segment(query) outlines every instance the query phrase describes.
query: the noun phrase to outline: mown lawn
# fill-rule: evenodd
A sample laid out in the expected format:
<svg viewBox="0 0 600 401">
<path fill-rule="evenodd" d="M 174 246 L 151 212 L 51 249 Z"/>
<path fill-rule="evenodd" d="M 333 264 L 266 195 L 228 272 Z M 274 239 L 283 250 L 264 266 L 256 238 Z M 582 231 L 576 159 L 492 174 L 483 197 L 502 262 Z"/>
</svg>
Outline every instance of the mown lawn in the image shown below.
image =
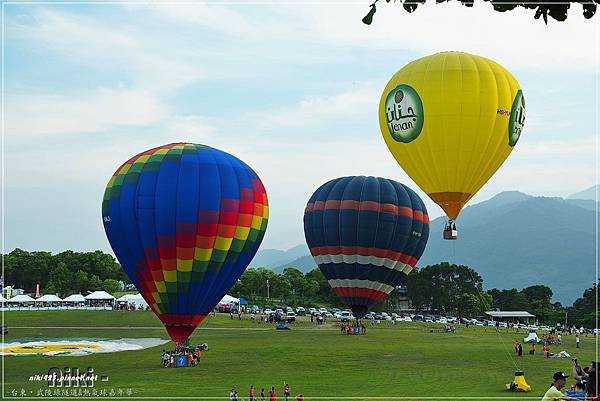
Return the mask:
<svg viewBox="0 0 600 401">
<path fill-rule="evenodd" d="M 539 398 L 547 388 L 555 371 L 562 370 L 570 374 L 571 359 L 547 359 L 539 355 L 527 355 L 528 346 L 523 357 L 517 358 L 512 347 L 514 339 L 526 336 L 523 330 L 518 334 L 512 329 L 498 334 L 492 329 L 459 327 L 456 334 L 430 332 L 431 325 L 419 323 L 406 323 L 370 325 L 366 336 L 342 336 L 332 323 L 317 328 L 308 321 L 297 322 L 290 331 L 276 331 L 272 326 L 245 320 L 231 320 L 224 314 L 205 321 L 192 337 L 192 343 L 208 342 L 210 349 L 204 355 L 202 364 L 197 368 L 164 369 L 160 362 L 161 346 L 144 350 L 84 356 L 26 357 L 4 357 L 4 397 L 12 397 L 14 389 L 35 397 L 44 384 L 28 382 L 31 374 L 43 374 L 53 367 L 75 366 L 83 371 L 92 366 L 97 374 L 108 376 L 109 381 L 96 384 L 98 389 L 131 391 L 134 397 L 164 397 L 169 400 L 178 397 L 217 397 L 228 399 L 229 390 L 235 386 L 242 399 L 247 399 L 247 389 L 251 383 L 257 388 L 275 386 L 282 401 L 284 381 L 290 383 L 292 395 L 303 394 L 308 399 L 316 397 L 402 397 L 408 399 L 459 399 L 464 396 L 479 399 L 484 397 Z M 4 319 L 10 330 L 4 341 L 9 342 L 35 338 L 168 338 L 156 316 L 149 312 L 105 311 L 35 311 L 31 312 L 5 312 Z M 595 358 L 596 339 L 591 336 L 582 338 L 582 349 L 576 350 L 574 336 L 563 336 L 564 347 L 553 347 L 553 351 L 565 350 L 585 364 Z M 516 368 L 523 369 L 534 392 L 523 394 L 512 394 L 503 390 L 504 384 L 510 380 Z"/>
</svg>

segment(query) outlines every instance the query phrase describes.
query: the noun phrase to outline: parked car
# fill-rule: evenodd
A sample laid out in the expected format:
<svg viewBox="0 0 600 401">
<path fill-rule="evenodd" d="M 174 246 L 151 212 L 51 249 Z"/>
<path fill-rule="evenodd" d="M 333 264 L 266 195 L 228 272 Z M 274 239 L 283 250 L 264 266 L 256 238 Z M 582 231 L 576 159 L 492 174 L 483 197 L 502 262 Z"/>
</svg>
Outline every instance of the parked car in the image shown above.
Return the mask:
<svg viewBox="0 0 600 401">
<path fill-rule="evenodd" d="M 392 320 L 391 316 L 390 316 L 385 312 L 381 312 L 381 320 Z"/>
<path fill-rule="evenodd" d="M 448 323 L 447 319 L 445 317 L 441 317 L 436 320 L 437 323 L 446 324 Z"/>
<path fill-rule="evenodd" d="M 321 315 L 325 318 L 332 318 L 334 317 L 331 313 L 327 311 L 328 312 L 325 312 Z"/>
<path fill-rule="evenodd" d="M 508 324 L 505 322 L 500 322 L 499 325 L 500 328 L 508 328 Z"/>
<path fill-rule="evenodd" d="M 352 318 L 352 313 L 349 311 L 342 311 L 340 315 L 340 321 L 343 322 L 349 322 Z"/>
<path fill-rule="evenodd" d="M 412 320 L 417 321 L 424 321 L 424 317 L 425 316 L 417 314 L 419 315 L 414 315 L 414 318 L 413 316 Z"/>
<path fill-rule="evenodd" d="M 258 314 L 260 312 L 260 308 L 256 305 L 253 305 L 250 309 L 250 313 L 253 314 Z"/>
<path fill-rule="evenodd" d="M 426 322 L 433 322 L 434 320 L 432 316 L 424 316 L 423 320 Z"/>
<path fill-rule="evenodd" d="M 296 316 L 294 312 L 289 312 L 289 310 L 286 314 L 286 321 L 289 322 L 295 322 L 296 320 Z"/>
<path fill-rule="evenodd" d="M 304 308 L 300 306 L 296 308 L 296 314 L 299 316 L 305 316 L 306 313 L 305 308 Z"/>
<path fill-rule="evenodd" d="M 364 319 L 371 320 L 375 319 L 374 318 L 374 314 L 370 312 L 368 313 L 364 316 Z"/>
<path fill-rule="evenodd" d="M 337 311 L 333 313 L 333 316 L 336 318 L 340 318 L 341 316 L 341 312 L 339 311 Z"/>
</svg>

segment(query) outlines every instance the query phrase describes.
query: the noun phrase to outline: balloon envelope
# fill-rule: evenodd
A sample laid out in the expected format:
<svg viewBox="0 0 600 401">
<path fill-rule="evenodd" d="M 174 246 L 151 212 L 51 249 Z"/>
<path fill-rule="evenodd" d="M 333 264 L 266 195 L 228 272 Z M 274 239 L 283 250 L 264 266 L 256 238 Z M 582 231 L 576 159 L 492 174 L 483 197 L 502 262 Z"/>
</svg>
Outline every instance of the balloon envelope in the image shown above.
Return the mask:
<svg viewBox="0 0 600 401">
<path fill-rule="evenodd" d="M 186 340 L 196 327 L 237 280 L 256 252 L 265 233 L 268 216 L 268 202 L 264 187 L 256 173 L 244 163 L 228 153 L 202 145 L 187 143 L 174 143 L 146 151 L 135 156 L 118 168 L 106 187 L 102 207 L 105 232 L 119 262 L 147 302 L 163 323 L 174 342 L 180 343 Z"/>
<path fill-rule="evenodd" d="M 404 278 L 415 266 L 425 248 L 429 232 L 429 220 L 425 205 L 416 193 L 409 188 L 395 181 L 383 178 L 356 176 L 333 179 L 318 188 L 309 200 L 305 210 L 304 219 L 305 238 L 314 259 L 331 286 L 343 302 L 350 307 L 356 317 L 363 317 L 375 303 L 384 299 Z"/>
<path fill-rule="evenodd" d="M 384 89 L 379 105 L 379 116 L 380 128 L 387 146 L 399 164 L 421 189 L 435 202 L 440 205 L 450 219 L 456 219 L 462 208 L 489 179 L 503 163 L 519 139 L 525 121 L 525 101 L 518 83 L 511 73 L 494 61 L 478 56 L 460 52 L 442 52 L 413 61 L 395 73 Z"/>
</svg>

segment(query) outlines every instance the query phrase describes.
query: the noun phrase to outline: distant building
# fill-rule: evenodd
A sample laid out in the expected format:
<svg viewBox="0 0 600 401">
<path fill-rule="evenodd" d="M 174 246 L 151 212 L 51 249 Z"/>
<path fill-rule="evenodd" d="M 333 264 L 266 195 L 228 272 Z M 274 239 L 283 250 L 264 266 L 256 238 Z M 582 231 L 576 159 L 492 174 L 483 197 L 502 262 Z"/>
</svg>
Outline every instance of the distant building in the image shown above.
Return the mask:
<svg viewBox="0 0 600 401">
<path fill-rule="evenodd" d="M 510 323 L 524 323 L 529 324 L 531 319 L 536 316 L 526 311 L 489 311 L 485 314 L 491 317 L 493 321 L 500 321 Z"/>
<path fill-rule="evenodd" d="M 2 288 L 2 296 L 7 299 L 9 299 L 15 296 L 24 294 L 24 290 L 22 289 L 14 288 L 11 286 L 6 286 Z"/>
</svg>

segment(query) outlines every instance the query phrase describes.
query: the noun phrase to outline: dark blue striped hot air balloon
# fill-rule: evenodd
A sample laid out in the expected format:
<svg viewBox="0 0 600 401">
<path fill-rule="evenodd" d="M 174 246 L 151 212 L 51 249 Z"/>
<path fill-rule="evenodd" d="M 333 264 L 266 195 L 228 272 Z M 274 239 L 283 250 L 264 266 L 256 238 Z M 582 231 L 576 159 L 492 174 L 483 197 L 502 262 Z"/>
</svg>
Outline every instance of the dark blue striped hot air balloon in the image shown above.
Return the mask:
<svg viewBox="0 0 600 401">
<path fill-rule="evenodd" d="M 316 190 L 306 206 L 304 217 L 305 238 L 315 261 L 335 292 L 350 309 L 357 318 L 363 317 L 374 304 L 384 299 L 404 278 L 416 265 L 425 248 L 429 233 L 429 220 L 425 205 L 417 194 L 407 186 L 386 178 L 358 176 L 351 176 L 331 180 Z"/>
</svg>

